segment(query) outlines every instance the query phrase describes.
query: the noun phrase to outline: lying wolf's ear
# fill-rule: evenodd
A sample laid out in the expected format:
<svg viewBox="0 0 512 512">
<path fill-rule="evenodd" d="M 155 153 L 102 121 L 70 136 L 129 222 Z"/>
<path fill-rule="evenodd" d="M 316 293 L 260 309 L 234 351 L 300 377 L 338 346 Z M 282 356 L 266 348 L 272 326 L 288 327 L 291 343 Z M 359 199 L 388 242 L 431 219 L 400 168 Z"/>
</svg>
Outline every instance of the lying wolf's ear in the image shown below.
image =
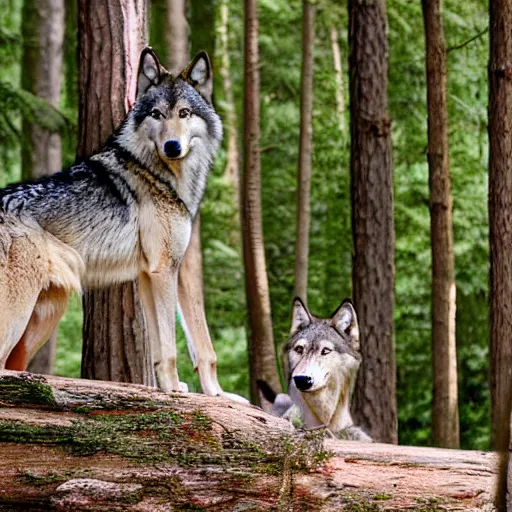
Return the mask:
<svg viewBox="0 0 512 512">
<path fill-rule="evenodd" d="M 151 86 L 160 84 L 163 72 L 165 71 L 159 60 L 157 55 L 151 47 L 145 47 L 141 53 L 139 64 L 137 83 L 137 93 L 136 95 L 137 99 L 147 91 Z"/>
<path fill-rule="evenodd" d="M 212 102 L 213 82 L 213 76 L 211 64 L 208 55 L 205 51 L 200 51 L 188 65 L 180 76 L 194 87 L 204 99 L 210 103 Z"/>
<path fill-rule="evenodd" d="M 357 318 L 355 310 L 351 302 L 347 300 L 345 300 L 334 313 L 331 319 L 331 325 L 343 336 L 349 336 L 354 350 L 359 350 L 359 330 Z"/>
<path fill-rule="evenodd" d="M 300 298 L 296 297 L 293 302 L 292 315 L 292 323 L 291 327 L 290 334 L 292 334 L 301 329 L 309 325 L 312 321 L 311 316 L 308 310 Z"/>
</svg>

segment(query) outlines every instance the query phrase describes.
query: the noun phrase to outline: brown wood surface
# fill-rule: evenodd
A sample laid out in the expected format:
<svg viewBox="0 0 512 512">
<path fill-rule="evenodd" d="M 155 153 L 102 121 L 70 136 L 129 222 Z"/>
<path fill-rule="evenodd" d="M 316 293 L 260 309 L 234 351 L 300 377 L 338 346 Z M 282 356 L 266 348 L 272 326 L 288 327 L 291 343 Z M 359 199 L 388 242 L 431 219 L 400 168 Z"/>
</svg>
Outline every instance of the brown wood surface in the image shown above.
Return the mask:
<svg viewBox="0 0 512 512">
<path fill-rule="evenodd" d="M 351 144 L 352 219 L 354 240 L 353 279 L 353 297 L 358 315 L 363 363 L 359 371 L 354 400 L 354 420 L 375 439 L 384 442 L 397 442 L 396 378 L 393 331 L 394 291 L 394 255 L 395 245 L 393 203 L 393 177 L 391 121 L 388 115 L 388 51 L 386 1 L 349 0 L 349 13 Z"/>
<path fill-rule="evenodd" d="M 92 510 L 96 511 L 129 510 L 140 511 L 203 510 L 225 511 L 244 510 L 322 511 L 435 510 L 492 510 L 493 491 L 496 484 L 497 457 L 493 453 L 322 440 L 319 432 L 305 437 L 293 431 L 286 421 L 270 416 L 254 406 L 238 404 L 222 398 L 193 394 L 167 394 L 139 385 L 48 377 L 5 371 L 0 373 L 0 510 Z"/>
<path fill-rule="evenodd" d="M 313 107 L 314 51 L 315 29 L 316 6 L 308 0 L 303 0 L 302 39 L 302 56 L 301 79 L 300 114 L 299 159 L 297 182 L 296 226 L 295 261 L 295 272 L 294 295 L 301 298 L 307 306 L 308 296 L 307 292 L 308 284 L 309 240 L 311 212 L 310 199 L 312 164 L 313 142 L 313 128 L 312 121 Z"/>
<path fill-rule="evenodd" d="M 510 422 L 512 402 L 512 262 L 511 254 L 512 238 L 512 139 L 510 135 L 512 131 L 512 33 L 510 29 L 512 22 L 512 3 L 508 0 L 497 0 L 489 3 L 489 67 L 488 71 L 489 85 L 488 129 L 489 133 L 489 198 L 490 280 L 489 300 L 490 308 L 490 346 L 491 434 L 493 447 L 501 451 L 505 455 L 510 456 L 506 449 L 510 442 Z M 500 484 L 501 490 L 500 504 L 503 508 L 505 481 Z"/>
<path fill-rule="evenodd" d="M 95 0 L 79 0 L 78 4 L 79 64 L 79 126 L 77 154 L 82 158 L 99 149 L 120 123 L 135 97 L 136 74 L 140 52 L 146 40 L 146 0 L 118 0 L 106 2 Z M 87 378 L 140 383 L 155 385 L 146 336 L 146 330 L 136 282 L 130 282 L 84 293 L 84 308 L 82 376 Z"/>
<path fill-rule="evenodd" d="M 256 404 L 260 403 L 257 380 L 261 379 L 267 381 L 276 392 L 281 389 L 277 367 L 272 325 L 271 307 L 265 256 L 262 219 L 261 196 L 260 120 L 260 85 L 258 37 L 259 29 L 257 8 L 258 4 L 257 0 L 245 0 L 245 4 L 244 95 L 244 166 L 242 190 L 242 225 L 243 247 L 247 303 L 249 315 L 249 336 L 248 343 L 250 367 L 250 387 L 251 401 Z"/>
<path fill-rule="evenodd" d="M 452 448 L 459 448 L 459 427 L 455 322 L 456 304 L 456 291 L 454 265 L 452 204 L 448 146 L 447 93 L 446 51 L 441 11 L 441 0 L 422 0 L 424 23 L 426 39 L 426 60 L 428 123 L 428 149 L 432 267 L 432 350 L 433 378 L 432 431 L 433 443 L 437 446 Z"/>
</svg>

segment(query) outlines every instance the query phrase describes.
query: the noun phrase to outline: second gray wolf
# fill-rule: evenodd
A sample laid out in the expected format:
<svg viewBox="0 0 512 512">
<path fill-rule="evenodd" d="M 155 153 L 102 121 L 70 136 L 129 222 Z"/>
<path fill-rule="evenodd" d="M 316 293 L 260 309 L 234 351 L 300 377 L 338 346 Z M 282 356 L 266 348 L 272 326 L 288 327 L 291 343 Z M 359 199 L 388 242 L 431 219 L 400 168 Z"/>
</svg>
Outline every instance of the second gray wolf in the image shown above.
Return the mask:
<svg viewBox="0 0 512 512">
<path fill-rule="evenodd" d="M 292 322 L 290 336 L 285 346 L 285 363 L 288 380 L 288 394 L 275 394 L 265 381 L 259 381 L 260 390 L 266 400 L 272 402 L 274 414 L 291 420 L 295 425 L 308 429 L 325 426 L 338 438 L 368 442 L 373 441 L 363 430 L 353 424 L 350 409 L 350 403 L 361 359 L 359 347 L 359 330 L 356 313 L 350 300 L 343 301 L 330 318 L 319 318 L 312 315 L 300 298 L 295 298 L 293 303 Z"/>
<path fill-rule="evenodd" d="M 190 239 L 192 223 L 204 193 L 209 170 L 222 138 L 222 124 L 211 103 L 213 78 L 209 57 L 201 51 L 178 76 L 173 76 L 161 65 L 155 52 L 149 47 L 142 51 L 139 64 L 136 102 L 119 127 L 100 151 L 68 169 L 38 181 L 12 185 L 0 191 L 0 368 L 22 370 L 55 328 L 65 310 L 70 292 L 138 279 L 141 299 L 151 343 L 151 354 L 157 383 L 165 391 L 181 390 L 176 364 L 175 322 L 177 305 L 177 279 L 179 267 Z M 213 349 L 209 340 L 193 339 L 190 352 L 198 357 L 209 353 L 214 364 L 199 366 L 200 382 L 209 382 L 214 395 L 218 387 Z"/>
</svg>

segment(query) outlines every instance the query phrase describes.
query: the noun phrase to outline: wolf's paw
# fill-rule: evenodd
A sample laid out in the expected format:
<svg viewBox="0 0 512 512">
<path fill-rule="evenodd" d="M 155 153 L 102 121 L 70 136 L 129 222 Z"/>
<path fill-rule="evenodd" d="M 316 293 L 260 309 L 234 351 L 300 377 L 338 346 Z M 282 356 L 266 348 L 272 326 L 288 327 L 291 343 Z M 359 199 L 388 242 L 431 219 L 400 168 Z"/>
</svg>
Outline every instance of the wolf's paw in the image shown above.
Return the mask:
<svg viewBox="0 0 512 512">
<path fill-rule="evenodd" d="M 165 393 L 175 393 L 177 392 L 188 393 L 189 389 L 187 383 L 179 381 L 177 386 L 171 383 L 170 379 L 161 379 L 158 384 L 158 388 Z"/>
<path fill-rule="evenodd" d="M 221 391 L 223 392 L 219 395 L 221 396 L 239 403 L 246 404 L 246 405 L 250 404 L 249 400 L 237 394 Z"/>
<path fill-rule="evenodd" d="M 340 439 L 372 443 L 374 442 L 373 439 L 360 428 L 353 425 L 336 433 L 336 437 Z"/>
</svg>

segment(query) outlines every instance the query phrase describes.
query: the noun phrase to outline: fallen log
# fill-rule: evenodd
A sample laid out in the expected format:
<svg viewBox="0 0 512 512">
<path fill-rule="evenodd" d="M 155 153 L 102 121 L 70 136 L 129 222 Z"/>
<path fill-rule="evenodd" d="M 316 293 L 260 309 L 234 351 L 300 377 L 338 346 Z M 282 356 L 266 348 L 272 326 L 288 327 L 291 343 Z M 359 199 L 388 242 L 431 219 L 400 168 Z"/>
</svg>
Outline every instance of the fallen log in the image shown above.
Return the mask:
<svg viewBox="0 0 512 512">
<path fill-rule="evenodd" d="M 498 458 L 492 453 L 357 443 L 348 441 L 324 440 L 321 431 L 299 436 L 286 421 L 268 415 L 256 407 L 239 404 L 222 398 L 193 394 L 166 394 L 144 386 L 43 376 L 5 371 L 0 373 L 0 510 L 170 511 L 203 510 L 225 511 L 244 510 L 322 511 L 433 510 L 492 510 Z"/>
</svg>

